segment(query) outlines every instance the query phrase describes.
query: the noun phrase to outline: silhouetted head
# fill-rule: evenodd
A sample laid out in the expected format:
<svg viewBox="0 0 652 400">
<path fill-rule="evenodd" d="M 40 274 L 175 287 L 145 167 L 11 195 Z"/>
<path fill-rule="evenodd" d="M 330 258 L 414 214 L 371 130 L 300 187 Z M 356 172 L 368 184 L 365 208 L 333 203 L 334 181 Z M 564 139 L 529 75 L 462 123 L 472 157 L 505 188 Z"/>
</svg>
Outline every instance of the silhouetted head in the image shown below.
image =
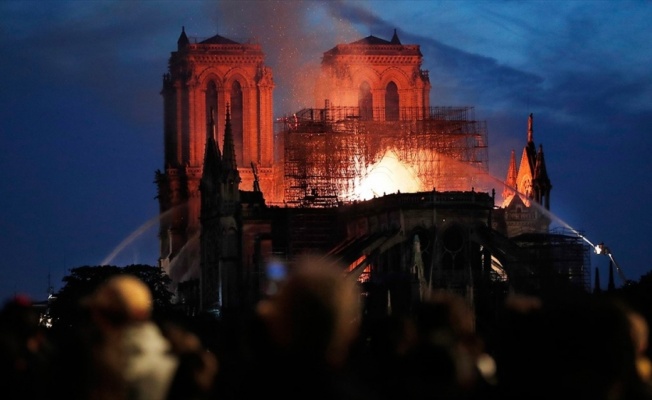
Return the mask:
<svg viewBox="0 0 652 400">
<path fill-rule="evenodd" d="M 275 344 L 293 356 L 325 362 L 331 365 L 337 365 L 346 359 L 351 344 L 358 334 L 361 314 L 360 293 L 355 279 L 346 276 L 344 267 L 327 259 L 314 256 L 304 256 L 289 272 L 287 279 L 280 287 L 278 292 L 269 298 L 260 302 L 257 308 L 257 312 L 265 323 Z"/>
<path fill-rule="evenodd" d="M 150 318 L 152 310 L 152 297 L 151 292 L 147 285 L 140 279 L 132 275 L 122 274 L 110 278 L 98 287 L 88 300 L 87 305 L 91 311 L 117 325 L 146 320 Z"/>
<path fill-rule="evenodd" d="M 20 294 L 6 301 L 0 311 L 0 328 L 6 327 L 19 334 L 25 337 L 32 335 L 39 330 L 39 312 L 33 307 L 33 302 L 29 296 Z"/>
</svg>

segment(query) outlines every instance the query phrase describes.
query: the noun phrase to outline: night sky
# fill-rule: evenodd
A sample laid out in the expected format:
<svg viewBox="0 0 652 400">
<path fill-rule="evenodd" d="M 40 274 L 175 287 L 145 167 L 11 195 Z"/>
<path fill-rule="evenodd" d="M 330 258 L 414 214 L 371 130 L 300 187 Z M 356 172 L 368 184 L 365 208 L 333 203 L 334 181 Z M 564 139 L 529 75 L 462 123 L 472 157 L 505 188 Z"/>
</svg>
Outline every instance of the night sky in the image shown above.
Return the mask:
<svg viewBox="0 0 652 400">
<path fill-rule="evenodd" d="M 313 106 L 310 88 L 324 50 L 371 35 L 390 40 L 395 28 L 403 44 L 419 44 L 431 79 L 431 106 L 474 106 L 475 119 L 487 122 L 490 175 L 496 178 L 496 192 L 501 193 L 512 149 L 519 159 L 527 138 L 527 116 L 534 113 L 534 144 L 543 146 L 552 186 L 551 209 L 556 225 L 580 231 L 592 245 L 603 241 L 628 279 L 637 280 L 651 269 L 648 240 L 652 231 L 651 200 L 652 100 L 652 2 L 642 1 L 245 1 L 0 1 L 0 136 L 2 147 L 0 162 L 0 300 L 21 292 L 38 300 L 46 298 L 49 284 L 57 291 L 69 269 L 85 265 L 157 264 L 158 251 L 155 170 L 163 168 L 162 77 L 183 26 L 190 37 L 206 38 L 218 34 L 240 42 L 252 40 L 261 44 L 275 79 L 274 106 L 275 117 Z M 603 289 L 607 281 L 608 257 L 591 255 L 592 269 L 599 268 Z"/>
</svg>

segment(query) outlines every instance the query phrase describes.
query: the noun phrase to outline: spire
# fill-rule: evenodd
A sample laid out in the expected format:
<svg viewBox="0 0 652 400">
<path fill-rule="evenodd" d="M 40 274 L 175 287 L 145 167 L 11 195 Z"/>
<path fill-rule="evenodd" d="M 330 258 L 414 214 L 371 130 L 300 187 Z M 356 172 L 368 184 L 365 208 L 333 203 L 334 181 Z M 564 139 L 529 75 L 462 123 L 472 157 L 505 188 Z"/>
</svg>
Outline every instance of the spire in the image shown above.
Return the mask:
<svg viewBox="0 0 652 400">
<path fill-rule="evenodd" d="M 542 145 L 540 145 L 538 150 L 536 156 L 535 166 L 533 179 L 544 181 L 549 181 L 548 177 L 547 172 Z"/>
<path fill-rule="evenodd" d="M 543 205 L 547 211 L 550 209 L 550 201 L 549 199 L 552 186 L 549 177 L 548 178 L 542 145 L 540 145 L 536 155 L 534 173 L 533 171 L 532 183 L 534 191 L 535 199 L 538 203 Z"/>
<path fill-rule="evenodd" d="M 241 179 L 237 168 L 235 148 L 232 130 L 229 104 L 227 102 L 226 109 L 226 119 L 224 135 L 222 165 L 222 191 L 225 201 L 231 204 L 239 202 L 239 186 Z M 232 205 L 227 213 L 229 214 L 233 212 Z M 223 208 L 223 214 L 225 211 Z"/>
<path fill-rule="evenodd" d="M 615 290 L 615 286 L 613 270 L 613 264 L 611 260 L 609 262 L 609 278 L 607 290 L 609 292 L 611 292 Z"/>
<path fill-rule="evenodd" d="M 601 293 L 600 279 L 599 272 L 598 268 L 595 268 L 595 277 L 594 281 L 595 281 L 593 293 Z"/>
<path fill-rule="evenodd" d="M 210 182 L 214 182 L 214 180 L 219 179 L 219 172 L 222 158 L 215 139 L 215 132 L 214 109 L 211 108 L 210 114 L 210 118 L 207 125 L 207 134 L 204 158 L 204 165 L 202 173 L 202 181 L 206 184 Z"/>
<path fill-rule="evenodd" d="M 214 110 L 211 108 L 211 115 L 207 125 L 207 133 L 202 174 L 200 181 L 201 203 L 201 219 L 213 218 L 219 211 L 220 194 L 221 188 L 220 182 L 221 174 L 221 155 L 215 139 L 215 133 Z"/>
<path fill-rule="evenodd" d="M 516 177 L 518 176 L 518 172 L 516 168 L 516 155 L 512 149 L 512 154 L 509 160 L 509 166 L 507 169 L 507 178 L 505 178 L 505 188 L 503 191 L 503 200 L 510 196 L 514 194 L 514 189 L 516 189 Z"/>
<path fill-rule="evenodd" d="M 534 170 L 535 168 L 537 151 L 533 139 L 533 115 L 534 114 L 530 113 L 528 119 L 528 123 L 527 142 L 525 146 L 525 154 L 526 154 L 530 170 L 529 171 L 533 179 L 534 175 Z"/>
<path fill-rule="evenodd" d="M 400 45 L 401 43 L 399 39 L 397 34 L 397 30 L 395 29 L 394 28 L 394 33 L 392 38 L 391 40 L 391 44 L 396 44 Z"/>
<path fill-rule="evenodd" d="M 534 174 L 533 178 L 539 180 L 548 181 L 548 172 L 546 169 L 546 161 L 543 155 L 543 145 L 540 144 L 537 153 L 536 161 L 534 165 Z"/>
<path fill-rule="evenodd" d="M 230 108 L 227 102 L 226 109 L 226 120 L 224 136 L 224 141 L 222 149 L 224 154 L 223 155 L 223 164 L 226 170 L 237 170 L 236 157 L 235 152 L 235 148 L 232 131 L 230 115 Z"/>
<path fill-rule="evenodd" d="M 182 26 L 182 31 L 179 38 L 177 42 L 178 46 L 178 50 L 180 50 L 184 47 L 189 44 L 189 40 L 185 32 L 185 28 L 186 27 Z"/>
</svg>

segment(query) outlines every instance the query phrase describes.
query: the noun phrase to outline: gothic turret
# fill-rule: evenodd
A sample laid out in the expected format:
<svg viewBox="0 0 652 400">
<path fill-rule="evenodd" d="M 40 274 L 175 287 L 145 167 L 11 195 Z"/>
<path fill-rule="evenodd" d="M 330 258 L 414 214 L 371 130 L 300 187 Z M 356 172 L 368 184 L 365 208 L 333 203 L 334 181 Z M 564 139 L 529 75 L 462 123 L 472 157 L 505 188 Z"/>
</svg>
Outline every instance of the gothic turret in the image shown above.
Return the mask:
<svg viewBox="0 0 652 400">
<path fill-rule="evenodd" d="M 549 197 L 552 186 L 548 177 L 542 145 L 540 145 L 536 155 L 534 173 L 532 182 L 533 188 L 533 192 L 535 201 L 544 206 L 548 211 L 550 207 Z"/>
<path fill-rule="evenodd" d="M 398 37 L 396 29 L 394 29 L 394 33 L 392 38 L 391 40 L 391 44 L 395 44 L 400 45 L 401 43 L 399 38 Z"/>
<path fill-rule="evenodd" d="M 178 48 L 178 50 L 180 50 L 189 44 L 189 40 L 185 32 L 185 27 L 182 27 L 182 31 L 179 38 L 177 42 Z"/>
<path fill-rule="evenodd" d="M 239 201 L 239 186 L 241 179 L 237 168 L 235 146 L 233 138 L 230 116 L 230 112 L 229 103 L 226 106 L 226 118 L 223 147 L 222 172 L 224 187 L 223 194 L 228 201 Z"/>
<path fill-rule="evenodd" d="M 224 166 L 226 170 L 237 170 L 235 150 L 235 146 L 234 144 L 232 130 L 230 112 L 230 107 L 228 103 L 226 106 L 226 120 L 223 146 L 224 156 L 223 160 Z"/>
<path fill-rule="evenodd" d="M 528 119 L 528 124 L 527 139 L 527 143 L 533 143 L 533 113 L 530 113 Z"/>
<path fill-rule="evenodd" d="M 221 188 L 220 183 L 222 172 L 222 158 L 215 139 L 216 135 L 215 129 L 214 110 L 211 110 L 210 119 L 207 126 L 207 134 L 202 175 L 200 183 L 201 199 L 201 214 L 202 224 L 205 219 L 219 214 L 220 210 L 219 205 L 219 201 L 221 197 Z"/>
<path fill-rule="evenodd" d="M 517 170 L 517 164 L 514 150 L 512 150 L 503 192 L 503 200 L 505 231 L 510 238 L 528 232 L 544 232 L 548 230 L 551 220 L 543 213 L 539 213 L 533 206 L 536 202 L 549 210 L 549 196 L 551 187 L 546 168 L 542 145 L 537 152 L 534 141 L 533 114 L 528 115 L 527 142 L 523 148 Z"/>
<path fill-rule="evenodd" d="M 512 150 L 508 169 L 503 192 L 502 194 L 503 198 L 503 204 L 506 205 L 515 194 L 515 190 L 518 190 L 517 183 L 517 175 L 518 173 L 516 165 L 515 155 L 515 151 Z"/>
<path fill-rule="evenodd" d="M 534 114 L 530 113 L 528 119 L 527 143 L 525 149 L 525 150 L 531 171 L 535 170 L 534 169 L 536 156 L 536 148 L 534 142 L 533 133 L 534 135 L 533 126 L 533 115 Z"/>
<path fill-rule="evenodd" d="M 549 210 L 549 195 L 552 187 L 548 177 L 541 145 L 537 151 L 534 141 L 533 118 L 533 114 L 530 113 L 528 120 L 527 143 L 524 148 L 521 158 L 516 180 L 517 188 L 518 192 L 526 198 L 526 204 L 531 199 L 544 206 Z"/>
</svg>

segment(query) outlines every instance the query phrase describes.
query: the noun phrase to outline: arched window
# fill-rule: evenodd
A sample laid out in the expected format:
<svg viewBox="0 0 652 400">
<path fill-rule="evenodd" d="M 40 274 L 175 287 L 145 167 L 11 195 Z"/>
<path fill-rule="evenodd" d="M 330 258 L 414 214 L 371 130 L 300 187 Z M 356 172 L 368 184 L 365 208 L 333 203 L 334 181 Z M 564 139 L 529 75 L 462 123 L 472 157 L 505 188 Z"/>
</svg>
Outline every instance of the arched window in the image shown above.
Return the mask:
<svg viewBox="0 0 652 400">
<path fill-rule="evenodd" d="M 397 85 L 393 81 L 388 83 L 386 87 L 385 100 L 385 117 L 387 121 L 399 121 L 399 98 Z"/>
<path fill-rule="evenodd" d="M 442 235 L 442 241 L 444 253 L 442 259 L 442 266 L 444 269 L 455 270 L 462 270 L 466 262 L 463 252 L 465 240 L 463 230 L 458 226 L 454 225 L 447 228 Z"/>
<path fill-rule="evenodd" d="M 207 124 L 210 124 L 211 120 L 211 113 L 212 111 L 215 124 L 217 127 L 217 114 L 218 96 L 216 84 L 212 81 L 208 83 L 206 90 L 206 96 L 205 100 L 206 106 L 206 114 Z"/>
<path fill-rule="evenodd" d="M 243 156 L 243 97 L 241 85 L 238 81 L 234 81 L 231 88 L 230 99 L 231 120 L 232 132 L 234 143 L 236 159 L 236 164 L 240 166 L 244 165 Z"/>
<path fill-rule="evenodd" d="M 358 99 L 359 110 L 360 120 L 372 120 L 373 116 L 373 102 L 372 95 L 369 83 L 365 81 L 360 85 Z"/>
</svg>

